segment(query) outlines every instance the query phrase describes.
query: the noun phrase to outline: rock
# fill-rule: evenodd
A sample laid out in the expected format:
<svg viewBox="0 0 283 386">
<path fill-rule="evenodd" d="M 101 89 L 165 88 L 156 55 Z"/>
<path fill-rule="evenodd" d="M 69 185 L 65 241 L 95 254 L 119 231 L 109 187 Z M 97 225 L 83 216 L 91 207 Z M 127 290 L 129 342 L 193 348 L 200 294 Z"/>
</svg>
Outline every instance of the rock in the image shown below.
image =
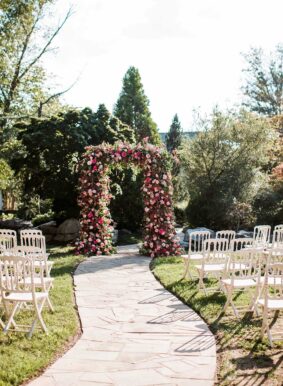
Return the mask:
<svg viewBox="0 0 283 386">
<path fill-rule="evenodd" d="M 185 242 L 189 242 L 189 240 L 191 233 L 198 231 L 209 231 L 210 233 L 210 237 L 213 238 L 215 237 L 215 233 L 214 231 L 204 227 L 198 227 L 200 228 L 196 228 L 188 229 L 186 230 L 185 235 L 183 241 Z M 192 234 L 192 239 L 194 239 L 194 237 Z"/>
<path fill-rule="evenodd" d="M 57 231 L 56 235 L 54 239 L 56 241 L 63 242 L 67 242 L 75 240 L 79 235 L 80 225 L 79 220 L 71 218 L 73 219 L 68 219 L 63 222 L 57 229 Z"/>
<path fill-rule="evenodd" d="M 118 237 L 118 230 L 114 229 L 113 231 L 112 238 L 112 243 L 115 244 L 117 243 Z"/>
<path fill-rule="evenodd" d="M 197 228 L 190 228 L 183 231 L 185 234 L 183 239 L 180 243 L 181 247 L 186 248 L 189 246 L 189 242 L 190 236 L 194 241 L 194 236 L 192 233 L 198 231 L 209 231 L 210 233 L 210 237 L 213 238 L 215 237 L 215 233 L 214 231 L 204 227 L 199 227 Z M 192 234 L 192 236 L 190 235 Z"/>
<path fill-rule="evenodd" d="M 49 222 L 42 224 L 36 227 L 39 229 L 43 231 L 46 229 L 57 227 L 56 221 L 49 221 Z"/>
<path fill-rule="evenodd" d="M 32 222 L 16 218 L 15 219 L 5 220 L 0 221 L 0 228 L 5 229 L 9 229 L 14 230 L 18 232 L 23 229 L 28 229 L 33 228 Z"/>
<path fill-rule="evenodd" d="M 253 238 L 253 232 L 251 232 L 244 230 L 239 230 L 236 234 L 236 238 Z"/>
</svg>

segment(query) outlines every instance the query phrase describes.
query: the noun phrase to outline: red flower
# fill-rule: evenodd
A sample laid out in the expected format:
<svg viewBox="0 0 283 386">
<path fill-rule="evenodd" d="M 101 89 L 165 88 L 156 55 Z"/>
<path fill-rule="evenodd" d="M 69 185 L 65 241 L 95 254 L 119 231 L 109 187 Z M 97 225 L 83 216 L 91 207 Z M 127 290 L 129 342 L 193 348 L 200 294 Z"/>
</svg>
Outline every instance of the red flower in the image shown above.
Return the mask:
<svg viewBox="0 0 283 386">
<path fill-rule="evenodd" d="M 159 229 L 159 233 L 160 235 L 164 235 L 165 234 L 165 230 L 163 229 Z"/>
<path fill-rule="evenodd" d="M 127 155 L 128 154 L 124 151 L 122 151 L 121 155 L 124 159 Z"/>
</svg>

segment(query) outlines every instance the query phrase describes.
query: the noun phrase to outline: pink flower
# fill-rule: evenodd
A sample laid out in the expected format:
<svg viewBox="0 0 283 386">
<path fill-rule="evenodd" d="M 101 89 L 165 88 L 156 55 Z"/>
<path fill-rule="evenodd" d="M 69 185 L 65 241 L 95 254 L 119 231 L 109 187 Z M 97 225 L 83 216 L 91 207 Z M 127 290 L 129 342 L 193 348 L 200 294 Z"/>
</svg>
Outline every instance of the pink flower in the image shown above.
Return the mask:
<svg viewBox="0 0 283 386">
<path fill-rule="evenodd" d="M 103 218 L 99 218 L 98 222 L 99 224 L 103 224 Z"/>
<path fill-rule="evenodd" d="M 127 154 L 124 150 L 121 154 L 121 155 L 124 159 L 127 155 Z"/>
<path fill-rule="evenodd" d="M 165 230 L 163 229 L 159 229 L 159 233 L 160 235 L 164 235 L 165 234 Z"/>
<path fill-rule="evenodd" d="M 93 218 L 93 213 L 91 212 L 88 213 L 88 218 Z"/>
</svg>

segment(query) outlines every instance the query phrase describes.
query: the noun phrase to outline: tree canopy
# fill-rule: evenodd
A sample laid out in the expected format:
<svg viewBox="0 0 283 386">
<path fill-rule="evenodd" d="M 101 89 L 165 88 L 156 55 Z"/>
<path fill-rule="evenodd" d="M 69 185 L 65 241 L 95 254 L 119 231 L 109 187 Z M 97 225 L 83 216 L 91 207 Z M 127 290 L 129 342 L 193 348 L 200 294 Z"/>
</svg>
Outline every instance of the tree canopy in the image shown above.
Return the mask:
<svg viewBox="0 0 283 386">
<path fill-rule="evenodd" d="M 244 57 L 247 63 L 247 67 L 243 70 L 246 76 L 245 78 L 245 82 L 242 88 L 247 100 L 244 103 L 250 110 L 263 115 L 271 116 L 278 115 L 283 113 L 283 45 L 278 45 L 275 51 L 267 58 L 264 54 L 263 50 L 259 48 L 252 48 Z"/>
<path fill-rule="evenodd" d="M 141 141 L 143 138 L 148 137 L 150 142 L 154 144 L 160 144 L 160 139 L 156 124 L 153 120 L 149 108 L 149 100 L 145 94 L 138 69 L 134 67 L 130 67 L 124 76 L 122 90 L 114 108 L 114 115 L 118 117 L 122 121 L 134 129 L 136 135 L 137 141 Z"/>
<path fill-rule="evenodd" d="M 0 128 L 4 129 L 9 121 L 10 114 L 14 117 L 26 115 L 36 115 L 40 103 L 44 103 L 48 95 L 47 89 L 44 88 L 44 83 L 46 79 L 46 74 L 41 64 L 41 60 L 44 55 L 52 50 L 52 44 L 54 39 L 58 34 L 70 15 L 70 10 L 66 15 L 64 19 L 55 27 L 47 27 L 44 18 L 48 11 L 49 7 L 54 1 L 50 0 L 32 0 L 28 1 L 24 0 L 13 1 L 9 0 L 0 0 L 0 108 Z M 4 138 L 11 137 L 12 131 L 4 132 Z"/>
<path fill-rule="evenodd" d="M 73 110 L 53 116 L 49 118 L 32 118 L 30 123 L 23 123 L 17 125 L 20 132 L 19 137 L 24 147 L 24 151 L 14 158 L 13 163 L 14 168 L 20 173 L 24 182 L 24 193 L 29 195 L 36 194 L 45 199 L 54 199 L 54 210 L 68 210 L 68 208 L 77 208 L 76 201 L 77 171 L 77 163 L 86 146 L 91 145 L 97 145 L 105 141 L 112 144 L 119 140 L 133 142 L 134 135 L 131 129 L 109 113 L 104 105 L 100 105 L 96 114 L 89 107 L 82 110 Z"/>
<path fill-rule="evenodd" d="M 244 111 L 232 114 L 224 114 L 216 110 L 212 114 L 211 120 L 201 120 L 197 123 L 201 129 L 193 140 L 184 141 L 180 152 L 181 160 L 181 174 L 183 179 L 187 181 L 187 186 L 190 196 L 190 200 L 188 208 L 188 218 L 192 225 L 213 227 L 217 228 L 227 225 L 227 214 L 233 202 L 250 202 L 259 188 L 260 182 L 265 177 L 261 173 L 261 168 L 268 160 L 268 154 L 273 143 L 273 130 L 267 125 L 266 121 Z"/>
</svg>

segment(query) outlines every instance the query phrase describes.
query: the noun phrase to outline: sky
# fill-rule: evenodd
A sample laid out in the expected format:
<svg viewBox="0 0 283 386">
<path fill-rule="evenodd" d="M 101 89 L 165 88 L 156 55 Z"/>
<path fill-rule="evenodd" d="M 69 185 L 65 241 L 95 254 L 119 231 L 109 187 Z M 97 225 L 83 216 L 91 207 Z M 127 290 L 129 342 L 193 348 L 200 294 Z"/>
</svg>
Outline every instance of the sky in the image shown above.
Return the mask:
<svg viewBox="0 0 283 386">
<path fill-rule="evenodd" d="M 245 78 L 242 70 L 246 65 L 242 53 L 247 53 L 252 46 L 262 47 L 268 55 L 283 39 L 283 29 L 282 24 L 283 0 L 58 0 L 53 9 L 52 22 L 57 23 L 72 5 L 73 13 L 54 42 L 58 49 L 56 53 L 45 58 L 44 65 L 55 81 L 57 89 L 61 90 L 76 82 L 72 89 L 64 95 L 63 102 L 78 107 L 89 107 L 95 110 L 103 102 L 111 112 L 121 90 L 123 77 L 130 66 L 136 66 L 140 73 L 145 92 L 149 100 L 152 117 L 161 132 L 168 131 L 174 115 L 178 114 L 184 131 L 193 130 L 193 111 L 199 108 L 202 114 L 209 114 L 216 104 L 222 109 L 230 108 L 242 101 L 241 86 Z"/>
</svg>

